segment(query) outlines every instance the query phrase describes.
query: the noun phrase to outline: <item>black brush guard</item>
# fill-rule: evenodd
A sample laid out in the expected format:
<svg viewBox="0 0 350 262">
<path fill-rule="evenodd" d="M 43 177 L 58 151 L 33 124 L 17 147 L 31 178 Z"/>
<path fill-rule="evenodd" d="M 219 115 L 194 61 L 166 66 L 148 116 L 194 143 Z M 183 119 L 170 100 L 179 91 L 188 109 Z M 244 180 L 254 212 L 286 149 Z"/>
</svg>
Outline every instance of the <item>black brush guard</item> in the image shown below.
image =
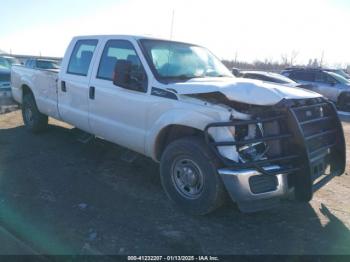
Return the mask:
<svg viewBox="0 0 350 262">
<path fill-rule="evenodd" d="M 335 107 L 331 102 L 322 98 L 313 98 L 315 99 L 295 100 L 282 100 L 279 104 L 275 106 L 275 109 L 264 116 L 257 116 L 252 120 L 236 120 L 228 122 L 220 122 L 209 124 L 205 129 L 205 138 L 206 142 L 222 162 L 226 168 L 234 170 L 239 170 L 247 168 L 254 168 L 261 173 L 267 175 L 288 174 L 288 180 L 294 189 L 296 199 L 303 201 L 308 201 L 312 199 L 313 192 L 317 190 L 336 175 L 341 175 L 345 170 L 346 153 L 343 129 Z M 235 162 L 224 157 L 218 152 L 218 147 L 223 146 L 240 146 L 260 142 L 267 142 L 269 141 L 280 141 L 282 148 L 282 153 L 262 160 L 240 163 Z M 278 121 L 280 129 L 279 134 L 267 135 L 259 138 L 240 141 L 214 142 L 208 131 L 212 128 L 257 124 L 265 124 Z M 263 167 L 269 165 L 277 165 L 281 167 L 281 170 L 273 171 L 266 171 Z M 329 166 L 331 175 L 325 176 L 321 181 L 314 182 L 323 175 L 327 166 Z"/>
</svg>

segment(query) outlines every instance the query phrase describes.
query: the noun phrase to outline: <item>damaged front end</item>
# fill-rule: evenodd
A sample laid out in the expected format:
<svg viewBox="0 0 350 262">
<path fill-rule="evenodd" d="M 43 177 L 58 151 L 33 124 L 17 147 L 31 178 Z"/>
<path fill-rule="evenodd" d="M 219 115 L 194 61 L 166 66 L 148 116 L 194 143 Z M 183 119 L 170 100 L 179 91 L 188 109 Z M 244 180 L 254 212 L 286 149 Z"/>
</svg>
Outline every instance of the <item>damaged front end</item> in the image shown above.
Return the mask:
<svg viewBox="0 0 350 262">
<path fill-rule="evenodd" d="M 313 193 L 333 177 L 342 174 L 345 169 L 345 143 L 343 130 L 334 105 L 322 97 L 303 99 L 283 99 L 275 106 L 251 106 L 231 101 L 225 101 L 225 105 L 231 102 L 230 106 L 236 110 L 250 115 L 250 120 L 239 120 L 233 119 L 227 122 L 210 123 L 205 130 L 205 138 L 208 145 L 222 161 L 224 167 L 217 171 L 221 176 L 229 194 L 243 212 L 252 212 L 272 207 L 279 203 L 280 198 L 287 196 L 289 192 L 294 192 L 295 198 L 300 201 L 307 201 L 311 200 Z M 214 129 L 228 128 L 233 135 L 233 139 L 229 141 L 214 141 L 212 134 Z M 236 152 L 236 157 L 229 157 L 223 153 L 223 149 Z"/>
</svg>

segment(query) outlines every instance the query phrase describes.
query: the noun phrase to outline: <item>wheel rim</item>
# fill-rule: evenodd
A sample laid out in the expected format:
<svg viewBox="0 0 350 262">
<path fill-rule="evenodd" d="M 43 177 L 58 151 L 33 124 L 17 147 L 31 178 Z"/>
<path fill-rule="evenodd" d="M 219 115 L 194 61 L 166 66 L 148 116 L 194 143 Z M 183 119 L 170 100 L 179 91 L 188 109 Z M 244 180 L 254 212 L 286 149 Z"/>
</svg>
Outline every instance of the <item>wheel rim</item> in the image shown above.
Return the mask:
<svg viewBox="0 0 350 262">
<path fill-rule="evenodd" d="M 194 199 L 199 198 L 203 190 L 204 181 L 204 177 L 202 172 L 198 165 L 192 160 L 186 158 L 180 157 L 175 160 L 172 166 L 172 180 L 175 188 L 180 195 L 185 198 L 190 199 Z"/>
<path fill-rule="evenodd" d="M 25 113 L 25 119 L 28 124 L 32 124 L 33 122 L 33 113 L 31 109 L 32 108 L 26 107 L 25 110 L 24 115 Z"/>
</svg>

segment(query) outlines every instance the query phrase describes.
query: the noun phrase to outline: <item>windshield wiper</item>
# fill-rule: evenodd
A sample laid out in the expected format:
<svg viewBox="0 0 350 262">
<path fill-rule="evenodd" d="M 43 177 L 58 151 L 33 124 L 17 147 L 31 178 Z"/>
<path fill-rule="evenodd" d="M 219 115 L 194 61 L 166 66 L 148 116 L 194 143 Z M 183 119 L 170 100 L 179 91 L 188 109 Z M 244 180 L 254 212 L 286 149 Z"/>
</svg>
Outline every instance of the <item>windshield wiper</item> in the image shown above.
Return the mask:
<svg viewBox="0 0 350 262">
<path fill-rule="evenodd" d="M 232 77 L 228 75 L 219 74 L 221 75 L 211 76 L 212 77 Z"/>
<path fill-rule="evenodd" d="M 193 76 L 183 74 L 182 75 L 174 76 L 167 76 L 164 78 L 171 79 L 187 80 L 191 79 L 196 78 L 206 77 L 204 76 L 199 76 L 191 75 Z"/>
</svg>

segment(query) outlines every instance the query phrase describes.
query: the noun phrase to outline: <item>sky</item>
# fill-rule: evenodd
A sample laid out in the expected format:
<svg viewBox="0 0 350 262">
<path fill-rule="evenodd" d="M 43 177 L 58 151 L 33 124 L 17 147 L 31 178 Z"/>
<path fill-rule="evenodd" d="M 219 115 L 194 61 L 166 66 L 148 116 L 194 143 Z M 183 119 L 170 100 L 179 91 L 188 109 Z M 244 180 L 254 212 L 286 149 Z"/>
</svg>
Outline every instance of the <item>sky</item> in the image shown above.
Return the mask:
<svg viewBox="0 0 350 262">
<path fill-rule="evenodd" d="M 306 63 L 311 59 L 319 59 L 323 56 L 324 61 L 331 66 L 344 66 L 350 63 L 350 0 L 200 0 L 73 0 L 10 0 L 0 0 L 0 50 L 20 54 L 37 55 L 62 57 L 71 38 L 77 35 L 112 34 L 130 34 L 145 35 L 199 44 L 208 48 L 221 59 L 236 59 L 240 61 L 252 62 L 256 60 L 280 61 L 282 56 L 290 56 L 296 54 L 296 63 Z M 171 37 L 172 14 L 174 14 L 173 27 L 173 32 Z"/>
</svg>

